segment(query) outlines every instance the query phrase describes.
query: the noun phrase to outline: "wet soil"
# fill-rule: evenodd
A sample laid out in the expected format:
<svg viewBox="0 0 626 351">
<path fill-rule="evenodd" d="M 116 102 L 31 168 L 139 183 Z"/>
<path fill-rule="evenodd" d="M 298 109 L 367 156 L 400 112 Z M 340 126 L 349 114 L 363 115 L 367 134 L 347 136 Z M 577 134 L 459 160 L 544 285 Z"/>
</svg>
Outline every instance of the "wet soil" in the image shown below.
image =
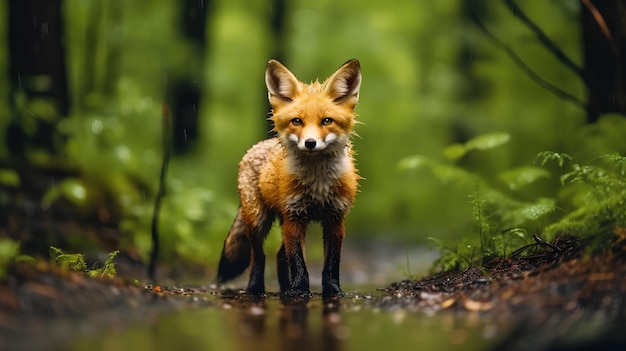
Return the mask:
<svg viewBox="0 0 626 351">
<path fill-rule="evenodd" d="M 406 280 L 392 284 L 384 290 L 389 294 L 375 303 L 382 308 L 399 308 L 431 314 L 445 312 L 469 318 L 477 318 L 499 322 L 515 322 L 516 328 L 496 346 L 494 350 L 554 349 L 575 350 L 610 350 L 626 348 L 626 285 L 626 240 L 622 234 L 608 252 L 593 256 L 586 255 L 584 245 L 573 239 L 561 239 L 547 244 L 537 237 L 537 244 L 522 249 L 540 249 L 532 255 L 489 260 L 481 267 L 472 267 L 461 271 L 438 274 L 418 280 Z"/>
<path fill-rule="evenodd" d="M 494 350 L 546 350 L 621 349 L 626 347 L 626 267 L 626 236 L 618 236 L 612 249 L 599 255 L 587 256 L 581 243 L 572 239 L 563 239 L 550 243 L 540 241 L 531 247 L 527 247 L 508 258 L 487 260 L 483 266 L 432 275 L 418 280 L 404 280 L 356 297 L 352 292 L 344 299 L 324 301 L 316 295 L 311 299 L 323 304 L 325 310 L 349 309 L 355 299 L 360 301 L 359 308 L 431 315 L 449 314 L 467 320 L 481 320 L 514 326 L 511 331 L 498 337 Z M 168 287 L 155 285 L 141 286 L 119 279 L 92 279 L 83 274 L 63 271 L 49 263 L 15 265 L 10 267 L 8 279 L 0 284 L 0 349 L 28 348 L 33 335 L 46 335 L 49 345 L 71 337 L 73 333 L 99 328 L 122 329 L 131 322 L 148 323 L 152 319 L 174 311 L 203 307 L 229 309 L 242 306 L 252 315 L 259 312 L 259 301 L 249 299 L 241 291 L 223 290 L 216 287 Z M 302 305 L 302 301 L 280 300 L 283 305 Z"/>
</svg>

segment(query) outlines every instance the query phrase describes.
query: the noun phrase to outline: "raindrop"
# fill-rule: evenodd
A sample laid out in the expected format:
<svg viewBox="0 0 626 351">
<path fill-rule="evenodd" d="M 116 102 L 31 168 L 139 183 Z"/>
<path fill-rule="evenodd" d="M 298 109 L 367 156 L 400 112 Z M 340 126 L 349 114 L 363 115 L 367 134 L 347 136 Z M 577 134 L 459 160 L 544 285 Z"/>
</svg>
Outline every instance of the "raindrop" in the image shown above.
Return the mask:
<svg viewBox="0 0 626 351">
<path fill-rule="evenodd" d="M 183 131 L 184 133 L 184 140 L 187 141 L 188 141 L 187 133 L 187 129 L 185 127 Z"/>
</svg>

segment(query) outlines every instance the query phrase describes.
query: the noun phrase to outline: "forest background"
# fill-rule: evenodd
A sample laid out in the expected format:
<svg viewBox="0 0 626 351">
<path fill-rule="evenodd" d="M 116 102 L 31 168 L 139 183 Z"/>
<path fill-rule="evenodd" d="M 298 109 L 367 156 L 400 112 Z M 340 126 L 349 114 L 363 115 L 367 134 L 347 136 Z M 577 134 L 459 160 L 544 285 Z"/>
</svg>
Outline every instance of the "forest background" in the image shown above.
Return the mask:
<svg viewBox="0 0 626 351">
<path fill-rule="evenodd" d="M 430 239 L 460 243 L 463 235 L 484 229 L 481 221 L 500 212 L 491 234 L 513 231 L 522 244 L 574 210 L 584 199 L 571 199 L 556 166 L 536 159 L 539 152 L 550 151 L 571 156 L 572 163 L 588 164 L 605 154 L 624 154 L 626 126 L 623 112 L 590 109 L 588 82 L 544 43 L 520 13 L 529 18 L 576 67 L 584 66 L 583 1 L 520 0 L 516 11 L 511 1 L 295 1 L 162 1 L 148 5 L 139 1 L 51 1 L 36 11 L 15 5 L 38 2 L 2 2 L 0 11 L 0 39 L 0 77 L 0 134 L 6 137 L 0 145 L 0 174 L 3 235 L 20 241 L 27 252 L 44 244 L 79 250 L 119 248 L 146 262 L 151 248 L 151 228 L 163 154 L 163 132 L 173 145 L 159 221 L 162 257 L 168 261 L 198 264 L 213 270 L 238 205 L 236 182 L 237 162 L 250 146 L 268 136 L 268 107 L 263 73 L 268 59 L 278 58 L 303 81 L 322 80 L 349 58 L 359 58 L 363 74 L 357 131 L 354 142 L 359 170 L 364 178 L 356 204 L 348 219 L 348 243 L 383 241 L 421 246 Z M 18 60 L 20 49 L 37 53 L 35 62 Z M 500 209 L 489 212 L 487 202 L 498 193 Z M 170 127 L 163 128 L 163 105 L 169 106 Z M 49 221 L 82 224 L 50 229 Z M 267 239 L 276 249 L 281 237 L 276 232 Z M 310 253 L 313 259 L 321 255 L 321 244 Z M 24 25 L 23 37 L 13 35 Z M 520 215 L 508 218 L 503 211 Z M 30 174 L 42 174 L 32 181 Z"/>
</svg>

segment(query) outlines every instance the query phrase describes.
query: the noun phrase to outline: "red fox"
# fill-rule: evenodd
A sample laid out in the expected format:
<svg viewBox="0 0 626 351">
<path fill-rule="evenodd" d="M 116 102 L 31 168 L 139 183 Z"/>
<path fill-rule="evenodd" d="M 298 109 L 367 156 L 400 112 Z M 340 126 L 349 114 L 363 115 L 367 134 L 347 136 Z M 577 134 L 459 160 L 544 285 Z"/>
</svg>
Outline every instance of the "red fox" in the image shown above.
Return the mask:
<svg viewBox="0 0 626 351">
<path fill-rule="evenodd" d="M 322 297 L 343 297 L 339 279 L 340 256 L 345 232 L 344 222 L 356 195 L 360 177 L 354 165 L 352 145 L 350 139 L 356 121 L 354 109 L 358 102 L 361 79 L 360 62 L 353 58 L 344 64 L 323 83 L 304 84 L 279 61 L 270 60 L 267 65 L 265 76 L 269 102 L 272 108 L 270 117 L 276 137 L 259 142 L 245 154 L 239 164 L 238 187 L 241 204 L 233 224 L 225 240 L 218 270 L 217 281 L 221 283 L 236 278 L 250 265 L 250 272 L 247 293 L 262 296 L 265 292 L 264 274 L 265 258 L 263 243 L 276 217 L 280 220 L 282 232 L 282 244 L 277 254 L 277 271 L 281 294 L 288 296 L 310 296 L 309 277 L 304 258 L 304 248 L 307 224 L 312 221 L 321 223 L 323 235 L 324 261 L 322 276 Z"/>
</svg>

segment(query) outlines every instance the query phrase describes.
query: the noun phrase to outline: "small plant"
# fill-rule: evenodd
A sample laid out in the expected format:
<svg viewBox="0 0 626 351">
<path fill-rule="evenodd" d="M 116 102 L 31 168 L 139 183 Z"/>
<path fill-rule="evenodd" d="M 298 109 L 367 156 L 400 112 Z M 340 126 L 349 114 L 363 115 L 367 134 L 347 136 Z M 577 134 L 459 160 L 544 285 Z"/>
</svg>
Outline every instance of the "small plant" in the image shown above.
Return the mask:
<svg viewBox="0 0 626 351">
<path fill-rule="evenodd" d="M 403 169 L 412 169 L 423 168 L 428 169 L 445 184 L 453 183 L 468 191 L 473 220 L 473 224 L 467 235 L 462 235 L 460 239 L 452 241 L 430 238 L 440 247 L 441 255 L 434 263 L 435 270 L 445 271 L 465 268 L 479 264 L 487 257 L 505 257 L 518 247 L 530 243 L 532 239 L 523 228 L 542 226 L 556 209 L 555 199 L 541 198 L 531 201 L 522 201 L 516 195 L 526 190 L 525 187 L 539 180 L 550 176 L 549 172 L 538 167 L 522 167 L 508 170 L 497 175 L 497 178 L 506 189 L 501 190 L 478 175 L 453 164 L 433 160 L 421 155 L 414 155 L 401 160 L 399 166 Z M 450 161 L 455 162 L 471 152 L 481 152 L 500 147 L 511 139 L 507 133 L 491 133 L 474 138 L 463 144 L 455 144 L 445 149 L 444 153 Z"/>
<path fill-rule="evenodd" d="M 119 254 L 119 250 L 116 250 L 109 253 L 107 259 L 104 263 L 104 265 L 100 268 L 87 270 L 87 274 L 91 277 L 98 277 L 113 278 L 117 273 L 113 259 Z"/>
<path fill-rule="evenodd" d="M 65 253 L 60 249 L 50 245 L 50 255 L 54 262 L 63 269 L 67 269 L 78 272 L 83 272 L 92 277 L 100 277 L 111 278 L 115 276 L 117 272 L 116 273 L 115 265 L 113 261 L 114 257 L 119 253 L 119 249 L 108 254 L 108 257 L 102 268 L 96 268 L 88 269 L 85 259 L 83 254 L 78 253 L 72 254 Z"/>
<path fill-rule="evenodd" d="M 476 264 L 488 257 L 505 257 L 517 248 L 526 245 L 533 240 L 525 228 L 539 229 L 546 240 L 552 240 L 561 235 L 573 236 L 582 239 L 586 239 L 590 253 L 597 253 L 607 249 L 616 237 L 615 231 L 626 226 L 626 157 L 616 153 L 599 156 L 587 165 L 578 164 L 569 154 L 546 151 L 538 154 L 535 162 L 544 167 L 554 163 L 561 172 L 560 179 L 562 188 L 555 192 L 553 198 L 540 198 L 533 202 L 519 201 L 512 195 L 496 190 L 475 174 L 452 165 L 444 166 L 454 171 L 447 171 L 445 181 L 450 181 L 450 175 L 464 183 L 473 180 L 475 189 L 470 198 L 475 224 L 470 235 L 465 235 L 459 240 L 452 242 L 434 239 L 441 251 L 441 256 L 435 263 L 435 268 L 445 271 L 465 268 Z M 507 179 L 517 186 L 509 186 L 509 190 L 516 190 L 538 179 L 546 177 L 546 173 L 534 167 L 523 167 L 516 170 L 503 172 L 500 180 Z M 413 164 L 441 170 L 443 166 L 432 161 L 422 161 Z"/>
<path fill-rule="evenodd" d="M 33 263 L 35 261 L 33 257 L 26 255 L 20 254 L 20 242 L 9 239 L 0 239 L 0 281 L 5 280 L 7 273 L 7 268 L 9 264 L 17 262 L 29 262 Z"/>
<path fill-rule="evenodd" d="M 626 225 L 626 203 L 624 199 L 626 195 L 626 157 L 616 153 L 599 156 L 588 165 L 582 165 L 575 162 L 570 155 L 553 152 L 542 152 L 537 157 L 537 161 L 544 165 L 550 162 L 555 162 L 564 172 L 560 177 L 563 188 L 560 200 L 564 208 L 569 209 L 565 215 L 545 228 L 544 236 L 549 239 L 553 238 L 561 234 L 573 235 L 582 238 L 589 239 L 589 247 L 592 252 L 598 252 L 606 249 L 614 237 L 615 229 Z"/>
<path fill-rule="evenodd" d="M 87 271 L 87 266 L 83 254 L 69 254 L 65 253 L 60 249 L 50 245 L 50 255 L 54 262 L 58 265 L 63 269 L 68 269 L 73 271 L 82 272 Z"/>
</svg>

